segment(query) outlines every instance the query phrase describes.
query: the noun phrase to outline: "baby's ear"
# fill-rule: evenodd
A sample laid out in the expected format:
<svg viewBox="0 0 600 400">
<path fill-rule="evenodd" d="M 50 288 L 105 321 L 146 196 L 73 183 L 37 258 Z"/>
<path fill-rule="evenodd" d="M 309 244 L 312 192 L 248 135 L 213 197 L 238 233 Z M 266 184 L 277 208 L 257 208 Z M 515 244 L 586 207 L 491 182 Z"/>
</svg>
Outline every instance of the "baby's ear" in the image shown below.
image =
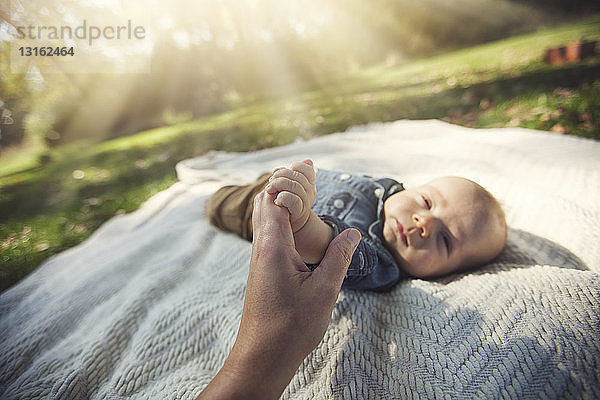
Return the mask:
<svg viewBox="0 0 600 400">
<path fill-rule="evenodd" d="M 314 165 L 313 161 L 309 159 L 307 159 L 303 160 L 304 163 L 312 167 L 314 167 Z"/>
</svg>

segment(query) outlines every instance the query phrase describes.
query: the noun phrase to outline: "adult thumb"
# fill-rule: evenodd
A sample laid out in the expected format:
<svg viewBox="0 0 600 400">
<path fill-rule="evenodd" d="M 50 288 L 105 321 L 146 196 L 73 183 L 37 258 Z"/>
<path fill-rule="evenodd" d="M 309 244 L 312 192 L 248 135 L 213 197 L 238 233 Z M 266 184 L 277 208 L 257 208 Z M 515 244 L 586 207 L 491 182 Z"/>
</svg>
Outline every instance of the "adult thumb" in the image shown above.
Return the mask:
<svg viewBox="0 0 600 400">
<path fill-rule="evenodd" d="M 350 228 L 343 231 L 331 241 L 321 262 L 318 267 L 314 270 L 314 274 L 319 275 L 319 278 L 325 280 L 325 282 L 334 283 L 339 290 L 354 253 L 361 239 L 360 231 Z"/>
</svg>

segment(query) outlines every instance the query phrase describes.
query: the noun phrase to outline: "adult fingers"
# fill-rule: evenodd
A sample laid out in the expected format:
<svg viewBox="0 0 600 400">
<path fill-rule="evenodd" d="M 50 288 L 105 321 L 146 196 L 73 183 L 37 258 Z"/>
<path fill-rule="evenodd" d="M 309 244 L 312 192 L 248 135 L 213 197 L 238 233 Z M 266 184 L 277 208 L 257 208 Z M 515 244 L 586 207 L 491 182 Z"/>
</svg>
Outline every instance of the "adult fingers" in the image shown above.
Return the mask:
<svg viewBox="0 0 600 400">
<path fill-rule="evenodd" d="M 274 240 L 282 244 L 289 246 L 294 246 L 294 242 L 290 219 L 290 212 L 285 208 L 277 206 L 274 202 L 276 195 L 270 194 L 263 190 L 256 195 L 254 201 L 253 215 L 252 218 L 254 242 L 263 243 L 267 246 L 272 246 Z"/>
</svg>

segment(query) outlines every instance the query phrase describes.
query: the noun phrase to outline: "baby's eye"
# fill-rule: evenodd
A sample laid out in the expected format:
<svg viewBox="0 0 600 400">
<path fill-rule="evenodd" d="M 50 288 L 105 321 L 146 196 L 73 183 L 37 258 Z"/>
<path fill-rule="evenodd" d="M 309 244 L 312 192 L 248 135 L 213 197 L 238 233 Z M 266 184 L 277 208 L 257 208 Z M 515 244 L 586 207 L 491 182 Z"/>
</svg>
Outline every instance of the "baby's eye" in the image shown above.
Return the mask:
<svg viewBox="0 0 600 400">
<path fill-rule="evenodd" d="M 431 209 L 431 202 L 424 196 L 422 196 L 423 199 L 425 203 L 425 205 L 427 209 Z"/>
</svg>

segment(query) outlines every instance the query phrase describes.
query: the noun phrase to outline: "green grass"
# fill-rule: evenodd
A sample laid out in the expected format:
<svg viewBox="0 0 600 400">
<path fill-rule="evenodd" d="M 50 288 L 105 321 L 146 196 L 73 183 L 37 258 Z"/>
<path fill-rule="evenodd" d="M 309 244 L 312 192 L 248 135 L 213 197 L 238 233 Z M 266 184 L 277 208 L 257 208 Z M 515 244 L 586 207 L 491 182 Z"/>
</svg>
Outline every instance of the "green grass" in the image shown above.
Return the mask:
<svg viewBox="0 0 600 400">
<path fill-rule="evenodd" d="M 0 159 L 0 290 L 4 290 L 20 280 L 47 258 L 81 242 L 104 222 L 114 216 L 137 209 L 144 200 L 175 183 L 175 162 L 212 150 L 251 151 L 344 130 L 353 125 L 406 118 L 413 119 L 437 118 L 472 127 L 518 126 L 556 131 L 600 140 L 600 56 L 554 68 L 541 62 L 545 47 L 571 42 L 582 36 L 591 39 L 600 39 L 600 15 L 585 21 L 545 31 L 422 59 L 396 66 L 379 66 L 362 71 L 332 86 L 274 101 L 263 101 L 207 118 L 151 130 L 127 137 L 98 143 L 82 142 L 44 151 L 33 145 L 28 152 L 14 152 Z"/>
</svg>

